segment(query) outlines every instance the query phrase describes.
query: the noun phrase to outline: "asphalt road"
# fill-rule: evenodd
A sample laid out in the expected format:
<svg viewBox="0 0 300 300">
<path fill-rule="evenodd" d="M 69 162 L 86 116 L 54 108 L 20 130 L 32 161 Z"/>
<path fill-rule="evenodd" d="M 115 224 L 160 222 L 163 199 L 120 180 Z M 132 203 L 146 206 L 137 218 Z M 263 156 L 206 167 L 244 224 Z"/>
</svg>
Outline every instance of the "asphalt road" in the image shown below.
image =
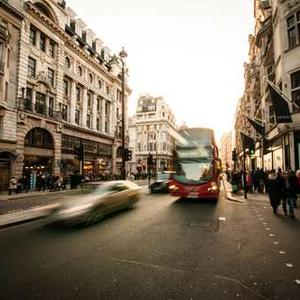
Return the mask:
<svg viewBox="0 0 300 300">
<path fill-rule="evenodd" d="M 52 228 L 45 226 L 45 219 L 0 230 L 0 273 L 1 299 L 233 299 L 300 299 L 300 222 L 291 220 L 281 216 L 277 217 L 272 214 L 267 202 L 260 198 L 250 203 L 238 203 L 225 200 L 223 193 L 218 204 L 193 200 L 179 200 L 168 195 L 150 195 L 146 193 L 134 209 L 116 214 L 105 219 L 99 223 L 86 228 Z M 300 214 L 300 208 L 296 213 Z"/>
</svg>

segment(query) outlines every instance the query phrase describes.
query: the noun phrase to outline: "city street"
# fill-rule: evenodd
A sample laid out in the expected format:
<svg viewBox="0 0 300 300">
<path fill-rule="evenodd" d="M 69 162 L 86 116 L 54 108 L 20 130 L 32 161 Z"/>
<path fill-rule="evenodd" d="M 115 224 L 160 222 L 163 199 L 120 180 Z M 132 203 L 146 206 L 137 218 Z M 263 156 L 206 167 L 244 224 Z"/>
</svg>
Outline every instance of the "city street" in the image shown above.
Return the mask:
<svg viewBox="0 0 300 300">
<path fill-rule="evenodd" d="M 0 265 L 1 299 L 8 299 L 187 299 L 299 299 L 300 291 L 300 249 L 299 232 L 300 222 L 284 217 L 281 210 L 279 216 L 274 216 L 265 197 L 257 195 L 244 203 L 227 201 L 224 190 L 217 205 L 208 201 L 180 200 L 165 194 L 149 194 L 145 186 L 143 198 L 134 209 L 121 212 L 106 218 L 101 222 L 85 228 L 53 228 L 46 225 L 46 220 L 42 219 L 0 230 L 1 252 Z M 295 210 L 299 218 L 299 209 Z"/>
</svg>

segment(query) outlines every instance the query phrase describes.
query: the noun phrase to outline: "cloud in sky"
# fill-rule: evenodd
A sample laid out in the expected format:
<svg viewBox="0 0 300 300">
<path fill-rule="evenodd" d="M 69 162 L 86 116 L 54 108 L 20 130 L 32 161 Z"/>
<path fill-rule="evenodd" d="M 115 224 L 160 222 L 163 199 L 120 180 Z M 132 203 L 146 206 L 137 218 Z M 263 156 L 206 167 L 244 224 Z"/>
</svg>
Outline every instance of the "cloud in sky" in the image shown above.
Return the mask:
<svg viewBox="0 0 300 300">
<path fill-rule="evenodd" d="M 118 53 L 123 45 L 128 53 L 127 63 L 129 67 L 130 75 L 129 83 L 133 91 L 129 101 L 129 114 L 133 115 L 136 109 L 137 100 L 139 95 L 148 93 L 154 96 L 163 96 L 173 111 L 179 125 L 184 121 L 191 126 L 199 126 L 214 127 L 219 138 L 224 131 L 230 130 L 233 125 L 233 118 L 237 102 L 242 95 L 244 86 L 243 69 L 243 62 L 247 61 L 248 47 L 248 35 L 253 31 L 253 1 L 237 0 L 218 1 L 204 0 L 87 0 L 68 0 L 67 3 L 104 42 L 112 51 Z"/>
</svg>

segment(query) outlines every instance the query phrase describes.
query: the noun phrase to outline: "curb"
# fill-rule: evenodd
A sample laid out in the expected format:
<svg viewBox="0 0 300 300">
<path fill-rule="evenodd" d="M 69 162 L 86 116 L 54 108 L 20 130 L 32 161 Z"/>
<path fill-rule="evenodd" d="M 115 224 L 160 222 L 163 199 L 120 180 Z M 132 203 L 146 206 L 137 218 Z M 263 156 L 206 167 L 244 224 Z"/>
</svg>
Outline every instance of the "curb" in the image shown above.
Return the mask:
<svg viewBox="0 0 300 300">
<path fill-rule="evenodd" d="M 233 197 L 230 191 L 226 189 L 225 183 L 224 179 L 222 179 L 223 183 L 223 186 L 226 193 L 226 196 L 227 200 L 240 203 L 246 203 L 246 201 L 245 200 L 241 200 L 237 198 Z"/>
<path fill-rule="evenodd" d="M 49 210 L 53 209 L 56 205 L 57 204 L 53 204 L 51 205 L 39 206 L 28 210 L 11 213 L 6 214 L 2 216 L 0 216 L 0 229 L 11 227 L 15 225 L 26 223 L 35 220 L 40 219 L 48 215 Z"/>
</svg>

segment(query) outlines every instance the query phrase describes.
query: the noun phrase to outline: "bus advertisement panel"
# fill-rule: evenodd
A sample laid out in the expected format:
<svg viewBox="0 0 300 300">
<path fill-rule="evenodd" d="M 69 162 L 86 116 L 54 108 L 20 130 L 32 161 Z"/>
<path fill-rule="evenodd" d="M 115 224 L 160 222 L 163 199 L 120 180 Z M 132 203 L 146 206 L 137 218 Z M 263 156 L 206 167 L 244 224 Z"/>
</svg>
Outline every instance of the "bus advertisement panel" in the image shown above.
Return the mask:
<svg viewBox="0 0 300 300">
<path fill-rule="evenodd" d="M 204 128 L 189 128 L 180 131 L 179 133 L 181 137 L 177 142 L 174 154 L 174 165 L 176 174 L 173 174 L 169 185 L 170 192 L 173 196 L 177 196 L 185 198 L 205 198 L 217 200 L 219 195 L 219 187 L 220 161 L 218 155 L 218 150 L 215 142 L 213 130 Z"/>
</svg>

